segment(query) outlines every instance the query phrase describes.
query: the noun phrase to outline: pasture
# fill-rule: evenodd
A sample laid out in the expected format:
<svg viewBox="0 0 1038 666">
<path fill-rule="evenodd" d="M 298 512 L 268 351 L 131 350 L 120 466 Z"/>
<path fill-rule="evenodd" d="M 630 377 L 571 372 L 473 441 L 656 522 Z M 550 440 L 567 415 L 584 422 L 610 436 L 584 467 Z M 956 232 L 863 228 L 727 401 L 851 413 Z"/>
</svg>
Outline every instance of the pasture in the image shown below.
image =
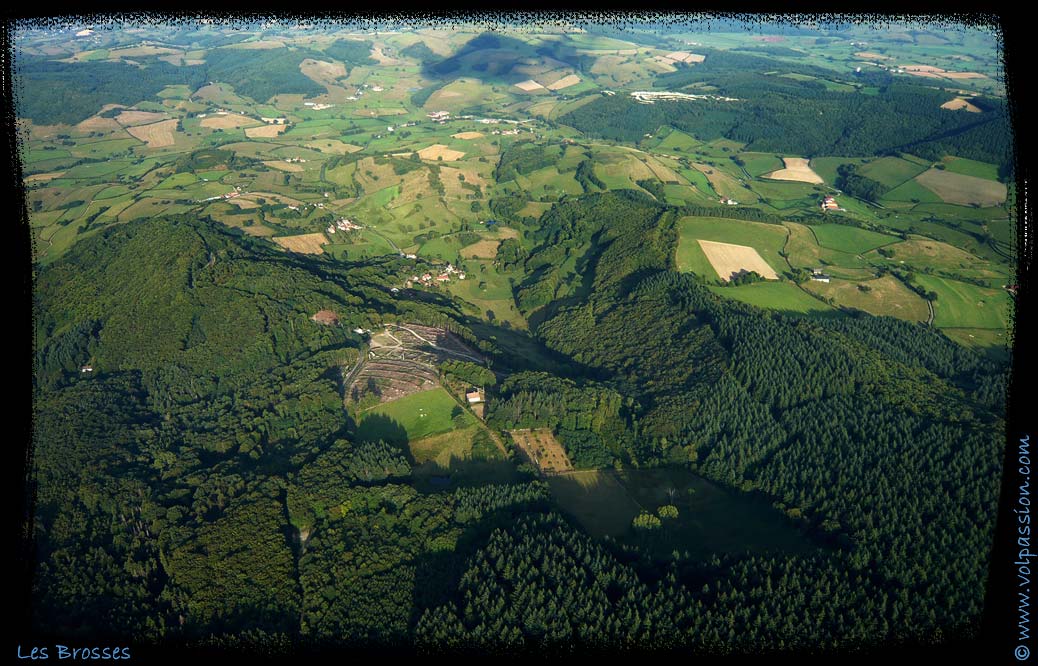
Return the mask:
<svg viewBox="0 0 1038 666">
<path fill-rule="evenodd" d="M 898 237 L 847 225 L 833 224 L 824 224 L 809 226 L 820 246 L 848 253 L 859 254 L 898 241 Z"/>
<path fill-rule="evenodd" d="M 788 265 L 780 254 L 789 231 L 783 226 L 732 219 L 701 217 L 686 217 L 680 219 L 677 224 L 679 236 L 676 259 L 678 270 L 690 270 L 706 276 L 712 276 L 714 270 L 698 241 L 703 240 L 747 246 L 753 248 L 773 271 L 780 272 L 787 269 Z M 701 273 L 692 266 L 697 266 L 702 271 L 704 267 L 703 260 L 711 270 Z"/>
<path fill-rule="evenodd" d="M 935 314 L 934 325 L 943 328 L 1007 329 L 1010 325 L 1013 304 L 1012 297 L 1002 289 L 986 288 L 947 278 L 920 274 L 915 277 L 916 283 L 928 291 L 937 292 L 938 298 L 933 304 Z"/>
<path fill-rule="evenodd" d="M 474 417 L 466 411 L 441 387 L 411 394 L 366 410 L 357 416 L 357 438 L 366 441 L 380 439 L 399 444 L 421 441 L 426 438 L 458 429 L 462 430 L 477 425 Z M 419 449 L 435 456 L 441 454 L 451 444 L 442 442 L 435 446 L 428 442 Z M 435 448 L 439 453 L 432 453 Z"/>
<path fill-rule="evenodd" d="M 808 294 L 790 282 L 760 282 L 751 284 L 725 287 L 714 286 L 710 289 L 718 295 L 762 308 L 790 313 L 820 316 L 834 316 L 840 314 L 833 307 Z"/>
<path fill-rule="evenodd" d="M 921 297 L 892 276 L 887 275 L 876 279 L 853 281 L 833 277 L 830 283 L 810 281 L 804 283 L 803 288 L 826 298 L 830 298 L 838 305 L 864 311 L 877 316 L 890 316 L 909 321 L 927 321 L 929 313 L 926 303 Z M 862 290 L 861 285 L 868 289 Z"/>
</svg>

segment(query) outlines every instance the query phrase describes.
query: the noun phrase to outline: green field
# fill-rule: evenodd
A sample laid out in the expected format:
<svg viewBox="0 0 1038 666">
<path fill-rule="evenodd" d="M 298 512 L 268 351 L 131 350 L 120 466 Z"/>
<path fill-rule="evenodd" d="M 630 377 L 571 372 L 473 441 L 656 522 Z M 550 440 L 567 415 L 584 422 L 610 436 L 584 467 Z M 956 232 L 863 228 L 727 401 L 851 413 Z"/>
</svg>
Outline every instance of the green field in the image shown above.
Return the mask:
<svg viewBox="0 0 1038 666">
<path fill-rule="evenodd" d="M 782 249 L 788 232 L 784 226 L 730 219 L 701 217 L 686 217 L 679 220 L 677 224 L 679 236 L 676 259 L 678 270 L 689 271 L 712 278 L 717 274 L 707 261 L 697 241 L 705 240 L 750 246 L 757 250 L 763 259 L 779 274 L 788 269 L 788 265 L 779 253 Z"/>
<path fill-rule="evenodd" d="M 789 313 L 831 316 L 840 314 L 837 310 L 818 299 L 811 296 L 790 282 L 768 281 L 738 286 L 715 286 L 710 289 L 719 295 L 766 309 L 778 310 Z"/>
<path fill-rule="evenodd" d="M 410 442 L 450 431 L 459 427 L 463 428 L 475 425 L 475 418 L 461 407 L 442 387 L 409 395 L 374 407 L 362 413 L 358 418 L 357 437 L 362 440 L 382 439 L 396 443 Z M 460 424 L 456 424 L 453 414 L 459 414 Z"/>
<path fill-rule="evenodd" d="M 998 165 L 968 159 L 959 157 L 949 157 L 944 158 L 945 168 L 949 171 L 955 173 L 993 180 L 999 180 Z"/>
<path fill-rule="evenodd" d="M 743 167 L 752 177 L 757 177 L 783 168 L 784 164 L 782 160 L 774 154 L 758 153 L 743 153 L 737 156 L 745 163 Z"/>
<path fill-rule="evenodd" d="M 836 305 L 864 311 L 877 316 L 889 316 L 910 321 L 927 321 L 929 314 L 925 301 L 917 294 L 909 289 L 893 276 L 888 275 L 879 278 L 866 280 L 846 280 L 833 277 L 830 283 L 810 281 L 804 283 L 804 288 L 825 298 L 831 298 Z M 861 286 L 867 287 L 867 291 L 863 290 Z"/>
<path fill-rule="evenodd" d="M 809 165 L 825 182 L 828 185 L 833 186 L 837 177 L 839 165 L 847 164 L 858 166 L 863 164 L 868 160 L 864 158 L 830 157 L 817 157 L 811 159 Z"/>
<path fill-rule="evenodd" d="M 951 279 L 929 275 L 917 275 L 915 281 L 926 290 L 936 292 L 939 298 L 933 303 L 935 314 L 934 325 L 939 327 L 993 329 L 1006 329 L 1010 326 L 1013 303 L 1011 296 L 1002 289 L 989 289 Z"/>
<path fill-rule="evenodd" d="M 813 225 L 810 228 L 820 246 L 849 253 L 858 254 L 898 241 L 897 237 L 879 233 L 847 225 L 834 224 Z"/>
<path fill-rule="evenodd" d="M 926 170 L 926 167 L 914 163 L 897 157 L 882 157 L 859 167 L 858 172 L 862 175 L 881 183 L 890 188 L 894 188 L 907 181 Z"/>
<path fill-rule="evenodd" d="M 884 202 L 901 202 L 924 203 L 942 203 L 941 198 L 934 192 L 923 186 L 913 179 L 907 181 L 887 192 L 880 198 Z"/>
</svg>

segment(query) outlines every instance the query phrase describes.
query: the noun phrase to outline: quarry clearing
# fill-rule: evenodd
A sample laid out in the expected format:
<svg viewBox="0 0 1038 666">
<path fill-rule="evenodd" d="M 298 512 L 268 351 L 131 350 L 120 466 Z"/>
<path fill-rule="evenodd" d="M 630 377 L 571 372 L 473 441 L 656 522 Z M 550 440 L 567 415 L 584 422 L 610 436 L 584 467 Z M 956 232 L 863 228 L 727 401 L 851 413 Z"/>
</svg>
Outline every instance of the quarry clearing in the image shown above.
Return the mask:
<svg viewBox="0 0 1038 666">
<path fill-rule="evenodd" d="M 777 280 L 779 276 L 767 263 L 753 247 L 699 239 L 698 242 L 708 260 L 720 278 L 726 282 L 744 273 L 755 272 L 766 279 Z"/>
</svg>

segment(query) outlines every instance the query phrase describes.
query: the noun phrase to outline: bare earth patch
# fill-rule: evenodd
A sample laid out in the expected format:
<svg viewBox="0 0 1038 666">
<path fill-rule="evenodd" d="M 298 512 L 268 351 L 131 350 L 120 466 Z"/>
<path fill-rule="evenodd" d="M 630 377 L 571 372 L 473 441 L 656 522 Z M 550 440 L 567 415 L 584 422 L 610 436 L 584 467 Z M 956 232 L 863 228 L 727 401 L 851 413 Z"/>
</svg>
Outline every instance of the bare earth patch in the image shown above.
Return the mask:
<svg viewBox="0 0 1038 666">
<path fill-rule="evenodd" d="M 62 171 L 55 172 L 36 174 L 29 176 L 24 179 L 26 184 L 29 184 L 37 182 L 45 182 L 61 176 L 66 172 Z"/>
<path fill-rule="evenodd" d="M 665 57 L 671 60 L 689 63 L 697 63 L 705 61 L 705 56 L 688 52 L 678 51 L 667 53 Z"/>
<path fill-rule="evenodd" d="M 887 60 L 892 58 L 881 54 L 869 52 L 858 52 L 854 54 L 857 57 L 872 60 Z"/>
<path fill-rule="evenodd" d="M 175 141 L 174 135 L 178 121 L 174 119 L 167 120 L 150 124 L 131 127 L 127 128 L 127 132 L 136 138 L 147 143 L 148 147 L 153 148 L 167 147 L 173 145 Z"/>
<path fill-rule="evenodd" d="M 452 135 L 452 138 L 455 138 L 465 140 L 470 140 L 474 139 L 483 138 L 484 134 L 480 132 L 472 131 L 462 132 Z"/>
<path fill-rule="evenodd" d="M 698 242 L 711 265 L 723 281 L 730 281 L 733 277 L 746 272 L 755 272 L 766 279 L 778 279 L 778 275 L 759 254 L 756 249 L 746 246 L 703 240 L 699 239 Z"/>
<path fill-rule="evenodd" d="M 809 160 L 804 158 L 784 157 L 783 161 L 785 165 L 784 169 L 778 170 L 766 175 L 766 178 L 777 180 L 805 182 L 815 184 L 821 184 L 825 181 L 809 167 Z"/>
<path fill-rule="evenodd" d="M 271 240 L 292 252 L 308 254 L 319 254 L 323 253 L 322 245 L 328 242 L 326 236 L 322 233 L 312 233 L 293 236 L 274 237 Z"/>
</svg>

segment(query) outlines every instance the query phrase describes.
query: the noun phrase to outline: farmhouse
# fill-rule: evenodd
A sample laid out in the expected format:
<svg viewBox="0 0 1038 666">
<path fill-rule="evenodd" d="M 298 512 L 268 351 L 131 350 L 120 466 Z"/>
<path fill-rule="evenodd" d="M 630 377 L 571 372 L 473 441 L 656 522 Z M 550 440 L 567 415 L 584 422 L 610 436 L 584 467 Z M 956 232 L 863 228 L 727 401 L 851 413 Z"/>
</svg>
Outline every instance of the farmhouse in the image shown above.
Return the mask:
<svg viewBox="0 0 1038 666">
<path fill-rule="evenodd" d="M 320 310 L 310 318 L 311 320 L 323 325 L 339 325 L 339 320 L 336 314 L 329 310 Z"/>
<path fill-rule="evenodd" d="M 86 365 L 81 367 L 81 373 L 93 373 L 93 369 L 91 365 Z"/>
<path fill-rule="evenodd" d="M 482 398 L 478 389 L 472 389 L 466 393 L 466 398 L 469 404 L 476 404 L 482 402 Z"/>
<path fill-rule="evenodd" d="M 814 269 L 812 273 L 811 280 L 816 282 L 829 283 L 830 281 L 830 276 L 822 272 L 821 269 Z"/>
<path fill-rule="evenodd" d="M 820 205 L 821 210 L 836 210 L 840 208 L 834 196 L 825 196 Z"/>
</svg>

